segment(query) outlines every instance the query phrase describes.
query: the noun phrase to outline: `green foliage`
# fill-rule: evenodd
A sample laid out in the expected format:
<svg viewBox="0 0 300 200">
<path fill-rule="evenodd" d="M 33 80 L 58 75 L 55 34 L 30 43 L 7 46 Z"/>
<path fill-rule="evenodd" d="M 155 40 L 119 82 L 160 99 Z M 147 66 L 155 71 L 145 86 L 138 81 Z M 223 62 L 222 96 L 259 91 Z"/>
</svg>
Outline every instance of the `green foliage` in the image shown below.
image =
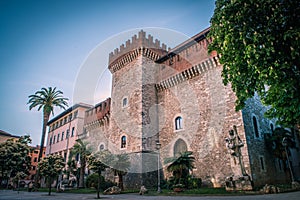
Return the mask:
<svg viewBox="0 0 300 200">
<path fill-rule="evenodd" d="M 115 154 L 117 155 L 112 154 L 112 157 L 111 164 L 109 164 L 109 165 L 114 172 L 118 175 L 119 179 L 118 187 L 123 191 L 124 190 L 123 181 L 123 176 L 127 174 L 127 172 L 129 169 L 131 165 L 128 154 Z"/>
<path fill-rule="evenodd" d="M 55 106 L 59 107 L 63 109 L 68 106 L 67 101 L 68 99 L 63 97 L 63 92 L 59 90 L 56 90 L 56 87 L 52 88 L 53 87 L 49 87 L 47 88 L 43 88 L 39 91 L 38 91 L 34 94 L 29 96 L 29 100 L 27 104 L 30 104 L 29 108 L 30 110 L 35 107 L 38 107 L 38 111 L 43 108 L 43 112 L 51 114 L 51 113 L 55 114 L 54 113 L 53 111 Z"/>
<path fill-rule="evenodd" d="M 41 175 L 47 177 L 51 177 L 53 178 L 58 176 L 62 170 L 65 164 L 64 165 L 64 160 L 62 156 L 58 155 L 50 155 L 44 158 L 38 163 L 38 167 Z"/>
<path fill-rule="evenodd" d="M 95 173 L 94 173 L 92 174 L 91 174 L 87 177 L 86 182 L 86 187 L 88 188 L 92 188 L 99 189 L 97 188 L 98 186 L 98 182 L 99 174 Z M 103 176 L 100 176 L 100 182 L 103 183 L 104 183 L 105 180 Z M 101 189 L 101 186 L 100 187 Z"/>
<path fill-rule="evenodd" d="M 53 109 L 54 111 L 54 107 L 59 107 L 63 109 L 64 109 L 68 106 L 67 101 L 68 99 L 63 97 L 63 92 L 59 90 L 56 90 L 56 87 L 52 88 L 53 87 L 49 87 L 47 88 L 43 88 L 39 91 L 35 92 L 35 94 L 28 96 L 29 100 L 28 100 L 27 104 L 31 104 L 29 106 L 29 110 L 33 109 L 33 108 L 37 107 L 38 111 L 42 109 L 43 109 L 43 119 L 42 132 L 40 148 L 38 159 L 39 162 L 42 157 L 44 144 L 46 132 L 46 127 L 51 113 L 54 114 Z M 36 176 L 36 181 L 38 181 L 37 178 L 39 176 Z M 38 175 L 39 171 L 37 171 Z"/>
<path fill-rule="evenodd" d="M 18 139 L 19 140 L 14 141 L 13 139 L 10 139 L 2 143 L 0 143 L 0 173 L 1 181 L 6 178 L 6 179 L 11 178 L 19 179 L 29 174 L 29 171 L 31 167 L 31 156 L 30 158 L 29 153 L 31 150 L 29 146 L 28 146 L 31 142 L 31 140 L 29 136 L 23 136 Z"/>
<path fill-rule="evenodd" d="M 165 164 L 170 163 L 167 168 L 168 171 L 173 173 L 174 179 L 175 177 L 174 184 L 179 184 L 184 182 L 185 186 L 189 174 L 189 170 L 192 170 L 194 167 L 195 157 L 192 156 L 193 152 L 189 151 L 184 152 L 180 153 L 180 155 L 176 157 L 166 158 L 165 160 Z"/>
<path fill-rule="evenodd" d="M 99 177 L 101 176 L 101 172 L 105 170 L 105 169 L 109 167 L 106 163 L 110 163 L 111 157 L 109 152 L 107 151 L 103 151 L 99 152 L 95 153 L 97 154 L 93 154 L 89 156 L 88 157 L 88 165 L 89 169 L 93 170 L 94 172 L 98 174 L 98 179 L 97 194 L 97 198 L 100 198 L 100 190 L 101 180 Z"/>
<path fill-rule="evenodd" d="M 87 177 L 86 182 L 86 187 L 88 188 L 92 188 L 99 189 L 97 188 L 98 186 L 98 181 L 99 175 L 96 173 L 92 173 L 94 174 L 91 174 Z M 101 185 L 100 183 L 100 190 L 104 191 L 105 190 L 110 187 L 115 186 L 115 184 L 110 181 L 106 181 L 103 176 L 101 176 L 100 181 Z"/>
<path fill-rule="evenodd" d="M 200 188 L 202 184 L 202 180 L 201 178 L 197 178 L 189 176 L 187 180 L 188 180 L 187 188 L 188 187 L 190 189 L 198 189 Z"/>
<path fill-rule="evenodd" d="M 101 174 L 101 171 L 103 171 L 107 168 L 110 167 L 105 163 L 110 163 L 111 157 L 109 152 L 108 151 L 104 151 L 102 152 L 98 152 L 89 156 L 88 159 L 88 165 L 89 169 L 90 169 L 97 173 Z"/>
<path fill-rule="evenodd" d="M 275 157 L 280 159 L 282 160 L 286 160 L 286 150 L 282 143 L 284 137 L 285 138 L 287 139 L 287 147 L 290 148 L 294 148 L 295 146 L 295 142 L 294 142 L 290 132 L 285 129 L 281 127 L 277 127 L 271 134 L 266 134 L 266 144 L 267 148 Z"/>
<path fill-rule="evenodd" d="M 290 127 L 300 123 L 300 68 L 299 63 L 300 49 L 300 23 L 298 22 L 300 17 L 300 10 L 299 1 L 287 0 L 288 1 L 274 0 L 246 0 L 242 1 L 234 0 L 230 1 L 226 0 L 217 0 L 213 17 L 211 19 L 211 25 L 210 36 L 213 40 L 209 47 L 210 52 L 215 50 L 222 55 L 220 61 L 223 65 L 222 75 L 225 84 L 231 83 L 232 89 L 237 94 L 236 109 L 238 110 L 242 109 L 247 99 L 252 97 L 257 92 L 265 105 L 271 105 L 265 116 L 271 118 L 277 118 L 279 123 Z"/>
<path fill-rule="evenodd" d="M 88 143 L 79 139 L 78 139 L 74 145 L 72 150 L 71 153 L 71 157 L 75 158 L 75 157 L 78 153 L 79 157 L 79 161 L 80 165 L 78 170 L 76 165 L 75 167 L 74 165 L 73 168 L 73 174 L 76 175 L 74 170 L 76 170 L 75 169 L 80 171 L 79 180 L 79 187 L 83 187 L 84 185 L 84 178 L 85 170 L 88 160 L 88 158 L 91 154 L 91 150 L 88 146 Z M 76 164 L 74 163 L 73 163 L 73 165 Z M 72 161 L 74 162 L 76 161 Z M 77 170 L 76 172 L 77 174 Z"/>
<path fill-rule="evenodd" d="M 52 182 L 61 172 L 65 164 L 64 165 L 64 160 L 62 156 L 60 155 L 49 155 L 49 156 L 42 159 L 38 164 L 38 169 L 40 173 L 40 175 L 44 176 L 48 182 L 49 190 L 49 196 L 51 193 L 51 186 Z"/>
</svg>

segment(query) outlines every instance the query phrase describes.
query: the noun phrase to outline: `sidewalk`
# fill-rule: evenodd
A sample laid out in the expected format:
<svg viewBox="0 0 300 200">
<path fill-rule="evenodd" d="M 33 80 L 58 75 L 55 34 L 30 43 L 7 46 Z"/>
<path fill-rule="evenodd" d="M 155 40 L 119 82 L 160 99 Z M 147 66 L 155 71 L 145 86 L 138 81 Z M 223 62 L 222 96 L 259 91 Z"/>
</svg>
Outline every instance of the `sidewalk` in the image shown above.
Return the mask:
<svg viewBox="0 0 300 200">
<path fill-rule="evenodd" d="M 296 191 L 298 192 L 282 193 L 278 194 L 262 195 L 237 196 L 143 196 L 136 194 L 131 194 L 109 195 L 100 195 L 101 200 L 102 199 L 125 200 L 138 200 L 142 199 L 153 200 L 208 200 L 280 200 L 284 199 L 293 200 L 300 200 L 300 191 Z M 44 192 L 32 192 L 5 190 L 0 190 L 0 199 L 7 200 L 41 200 L 39 199 L 46 200 L 83 200 L 96 199 L 96 194 L 83 194 L 61 193 L 54 193 L 56 192 L 51 193 L 51 196 L 48 196 L 48 193 Z"/>
</svg>

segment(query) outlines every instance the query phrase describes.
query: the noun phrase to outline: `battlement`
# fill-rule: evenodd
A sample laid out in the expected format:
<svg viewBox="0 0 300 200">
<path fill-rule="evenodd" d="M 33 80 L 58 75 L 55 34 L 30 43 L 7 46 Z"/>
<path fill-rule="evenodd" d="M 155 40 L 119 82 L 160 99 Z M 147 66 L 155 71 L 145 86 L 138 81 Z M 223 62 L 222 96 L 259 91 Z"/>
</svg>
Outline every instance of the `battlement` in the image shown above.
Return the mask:
<svg viewBox="0 0 300 200">
<path fill-rule="evenodd" d="M 107 98 L 106 100 L 101 102 L 97 104 L 93 107 L 85 111 L 85 116 L 84 125 L 87 126 L 90 124 L 99 122 L 102 120 L 104 120 L 109 117 L 110 111 L 111 98 Z"/>
<path fill-rule="evenodd" d="M 112 51 L 109 55 L 109 65 L 112 63 L 121 56 L 131 51 L 140 47 L 150 48 L 155 49 L 159 49 L 165 51 L 167 51 L 167 45 L 163 43 L 160 46 L 160 41 L 157 39 L 153 40 L 153 36 L 149 34 L 148 33 L 148 37 L 146 37 L 146 31 L 145 33 L 142 29 L 138 34 L 138 36 L 136 35 L 133 36 L 131 40 L 129 38 L 125 43 L 125 44 L 120 45 L 120 47 L 115 49 L 113 53 Z"/>
</svg>

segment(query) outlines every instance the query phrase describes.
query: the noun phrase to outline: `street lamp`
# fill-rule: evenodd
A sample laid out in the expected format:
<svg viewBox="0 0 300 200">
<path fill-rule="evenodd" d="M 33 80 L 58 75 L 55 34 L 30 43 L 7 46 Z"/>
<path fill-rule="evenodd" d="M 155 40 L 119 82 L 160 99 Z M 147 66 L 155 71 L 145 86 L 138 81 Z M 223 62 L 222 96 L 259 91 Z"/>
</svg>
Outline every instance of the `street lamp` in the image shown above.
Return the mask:
<svg viewBox="0 0 300 200">
<path fill-rule="evenodd" d="M 158 181 L 157 186 L 158 184 L 157 193 L 161 193 L 160 182 L 160 172 L 159 174 L 160 168 L 160 151 L 161 145 L 158 141 L 156 144 L 156 148 L 158 152 L 158 158 L 157 163 L 158 161 L 157 167 Z"/>
<path fill-rule="evenodd" d="M 287 160 L 288 166 L 290 171 L 292 183 L 295 181 L 292 170 L 289 159 L 289 156 L 287 150 L 288 142 L 286 137 L 284 137 L 282 141 L 282 144 L 285 149 Z"/>
</svg>

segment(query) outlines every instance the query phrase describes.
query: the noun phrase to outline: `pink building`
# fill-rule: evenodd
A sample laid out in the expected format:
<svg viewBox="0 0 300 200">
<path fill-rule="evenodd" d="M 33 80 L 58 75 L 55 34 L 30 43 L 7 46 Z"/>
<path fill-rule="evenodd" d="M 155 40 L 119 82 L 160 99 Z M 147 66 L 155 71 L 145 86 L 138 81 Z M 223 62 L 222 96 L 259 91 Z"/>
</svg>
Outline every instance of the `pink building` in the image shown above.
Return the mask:
<svg viewBox="0 0 300 200">
<path fill-rule="evenodd" d="M 49 129 L 47 139 L 46 152 L 46 156 L 53 154 L 58 154 L 62 155 L 67 164 L 70 151 L 78 138 L 78 135 L 82 134 L 83 130 L 85 111 L 93 106 L 84 103 L 80 103 L 76 104 L 53 118 L 48 122 Z"/>
</svg>

